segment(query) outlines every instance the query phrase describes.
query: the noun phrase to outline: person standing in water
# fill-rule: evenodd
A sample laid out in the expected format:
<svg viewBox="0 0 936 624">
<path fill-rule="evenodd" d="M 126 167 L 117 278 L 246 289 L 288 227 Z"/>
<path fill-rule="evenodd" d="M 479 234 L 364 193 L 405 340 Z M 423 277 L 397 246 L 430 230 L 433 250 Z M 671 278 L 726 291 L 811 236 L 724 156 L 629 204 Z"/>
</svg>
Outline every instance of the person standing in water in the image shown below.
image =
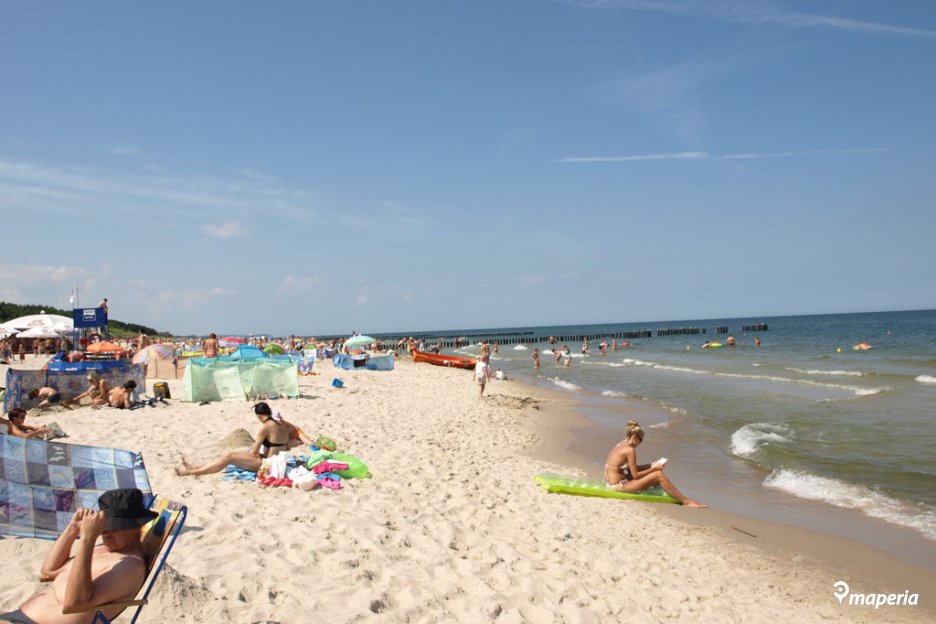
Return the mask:
<svg viewBox="0 0 936 624">
<path fill-rule="evenodd" d="M 540 355 L 539 350 L 538 348 L 534 348 L 533 354 L 534 370 L 539 370 L 540 366 Z"/>
<path fill-rule="evenodd" d="M 605 467 L 605 476 L 607 485 L 618 491 L 627 492 L 641 492 L 658 485 L 668 494 L 680 501 L 684 506 L 699 508 L 706 506 L 682 494 L 663 472 L 666 459 L 661 459 L 651 464 L 637 465 L 636 449 L 644 440 L 644 432 L 636 420 L 629 420 L 625 439 L 618 443 L 607 456 Z"/>
</svg>

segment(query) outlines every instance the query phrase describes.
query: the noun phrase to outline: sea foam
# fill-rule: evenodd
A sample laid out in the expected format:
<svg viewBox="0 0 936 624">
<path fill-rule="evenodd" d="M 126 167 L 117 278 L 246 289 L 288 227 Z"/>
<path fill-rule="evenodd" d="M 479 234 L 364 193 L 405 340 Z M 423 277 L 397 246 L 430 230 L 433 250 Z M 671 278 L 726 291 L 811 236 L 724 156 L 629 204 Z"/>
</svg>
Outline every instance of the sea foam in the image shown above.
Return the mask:
<svg viewBox="0 0 936 624">
<path fill-rule="evenodd" d="M 808 379 L 798 379 L 786 377 L 767 375 L 760 375 L 740 373 L 730 373 L 661 364 L 654 364 L 653 368 L 659 370 L 701 375 L 710 375 L 716 377 L 743 379 L 805 385 L 851 392 L 856 396 L 868 396 L 880 393 L 887 388 L 866 388 L 858 386 L 821 382 Z"/>
<path fill-rule="evenodd" d="M 869 516 L 897 525 L 917 530 L 930 540 L 936 540 L 936 510 L 922 506 L 912 506 L 863 486 L 838 480 L 787 469 L 780 469 L 768 476 L 763 483 L 767 487 L 783 491 L 800 498 L 827 503 L 837 507 L 859 510 Z"/>
<path fill-rule="evenodd" d="M 518 344 L 512 349 L 515 350 L 529 350 L 527 349 L 529 348 L 522 344 Z"/>
<path fill-rule="evenodd" d="M 732 434 L 731 441 L 732 452 L 737 456 L 746 457 L 753 455 L 760 447 L 768 443 L 779 444 L 790 442 L 794 431 L 788 426 L 783 424 L 761 423 L 751 423 L 743 426 Z"/>
<path fill-rule="evenodd" d="M 570 382 L 557 378 L 548 378 L 553 384 L 566 390 L 573 391 L 580 391 L 582 388 Z"/>
<path fill-rule="evenodd" d="M 785 369 L 807 375 L 847 376 L 853 376 L 858 377 L 865 376 L 865 373 L 859 371 L 837 370 L 805 369 L 802 369 L 791 367 Z"/>
<path fill-rule="evenodd" d="M 914 378 L 918 382 L 928 384 L 932 384 L 936 383 L 936 377 L 928 375 L 920 375 Z"/>
</svg>

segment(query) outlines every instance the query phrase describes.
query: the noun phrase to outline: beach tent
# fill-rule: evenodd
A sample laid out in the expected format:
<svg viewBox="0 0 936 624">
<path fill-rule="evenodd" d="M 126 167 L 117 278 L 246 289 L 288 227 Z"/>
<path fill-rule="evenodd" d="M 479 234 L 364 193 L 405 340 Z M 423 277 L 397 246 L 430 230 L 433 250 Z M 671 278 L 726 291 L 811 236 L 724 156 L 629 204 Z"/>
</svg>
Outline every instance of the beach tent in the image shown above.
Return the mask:
<svg viewBox="0 0 936 624">
<path fill-rule="evenodd" d="M 252 361 L 268 359 L 270 356 L 262 351 L 256 346 L 243 344 L 223 359 L 246 361 Z"/>
<path fill-rule="evenodd" d="M 261 352 L 262 358 L 250 359 L 228 357 L 208 358 L 189 358 L 183 378 L 182 400 L 193 402 L 213 401 L 234 399 L 243 400 L 262 395 L 295 397 L 299 396 L 297 369 L 296 363 L 285 357 L 270 358 Z"/>
</svg>

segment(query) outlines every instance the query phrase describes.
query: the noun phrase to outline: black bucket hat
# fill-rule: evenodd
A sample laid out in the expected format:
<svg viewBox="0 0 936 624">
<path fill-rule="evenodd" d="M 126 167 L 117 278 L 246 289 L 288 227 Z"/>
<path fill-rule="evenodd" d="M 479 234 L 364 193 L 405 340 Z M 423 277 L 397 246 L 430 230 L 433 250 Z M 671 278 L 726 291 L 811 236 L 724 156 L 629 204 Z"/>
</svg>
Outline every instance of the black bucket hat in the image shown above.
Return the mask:
<svg viewBox="0 0 936 624">
<path fill-rule="evenodd" d="M 106 491 L 99 498 L 99 509 L 105 513 L 105 525 L 104 530 L 109 531 L 127 530 L 141 527 L 160 515 L 147 509 L 144 504 L 143 493 L 138 488 L 126 488 Z"/>
</svg>

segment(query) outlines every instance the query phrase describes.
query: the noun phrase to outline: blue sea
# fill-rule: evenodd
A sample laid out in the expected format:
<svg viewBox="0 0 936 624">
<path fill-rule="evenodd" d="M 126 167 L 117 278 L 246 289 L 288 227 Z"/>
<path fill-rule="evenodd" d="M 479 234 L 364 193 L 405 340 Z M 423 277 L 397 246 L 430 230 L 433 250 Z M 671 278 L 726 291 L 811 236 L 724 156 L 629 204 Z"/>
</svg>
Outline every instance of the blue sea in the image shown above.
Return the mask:
<svg viewBox="0 0 936 624">
<path fill-rule="evenodd" d="M 666 322 L 487 330 L 503 341 L 491 365 L 518 379 L 562 390 L 576 396 L 598 429 L 572 448 L 598 465 L 621 434 L 628 418 L 636 417 L 649 433 L 640 458 L 670 457 L 667 472 L 688 495 L 730 510 L 806 526 L 825 509 L 838 511 L 827 516 L 821 529 L 854 519 L 856 530 L 842 533 L 862 540 L 884 526 L 911 533 L 929 548 L 936 539 L 936 310 L 918 311 L 729 319 L 682 320 Z M 581 342 L 566 342 L 574 355 L 570 368 L 554 364 L 551 344 L 528 340 L 532 336 L 598 334 L 651 329 L 653 337 L 630 340 L 630 346 L 600 354 L 597 339 L 583 355 Z M 726 339 L 715 328 L 727 327 L 737 346 L 701 350 L 704 340 Z M 706 334 L 657 336 L 657 329 L 703 327 Z M 541 370 L 533 371 L 532 349 L 541 351 Z M 766 331 L 744 332 L 742 326 L 766 323 Z M 873 347 L 867 351 L 851 349 L 862 339 Z M 477 345 L 460 348 L 457 353 L 478 354 Z M 456 330 L 445 334 L 474 333 L 486 330 Z"/>
</svg>

